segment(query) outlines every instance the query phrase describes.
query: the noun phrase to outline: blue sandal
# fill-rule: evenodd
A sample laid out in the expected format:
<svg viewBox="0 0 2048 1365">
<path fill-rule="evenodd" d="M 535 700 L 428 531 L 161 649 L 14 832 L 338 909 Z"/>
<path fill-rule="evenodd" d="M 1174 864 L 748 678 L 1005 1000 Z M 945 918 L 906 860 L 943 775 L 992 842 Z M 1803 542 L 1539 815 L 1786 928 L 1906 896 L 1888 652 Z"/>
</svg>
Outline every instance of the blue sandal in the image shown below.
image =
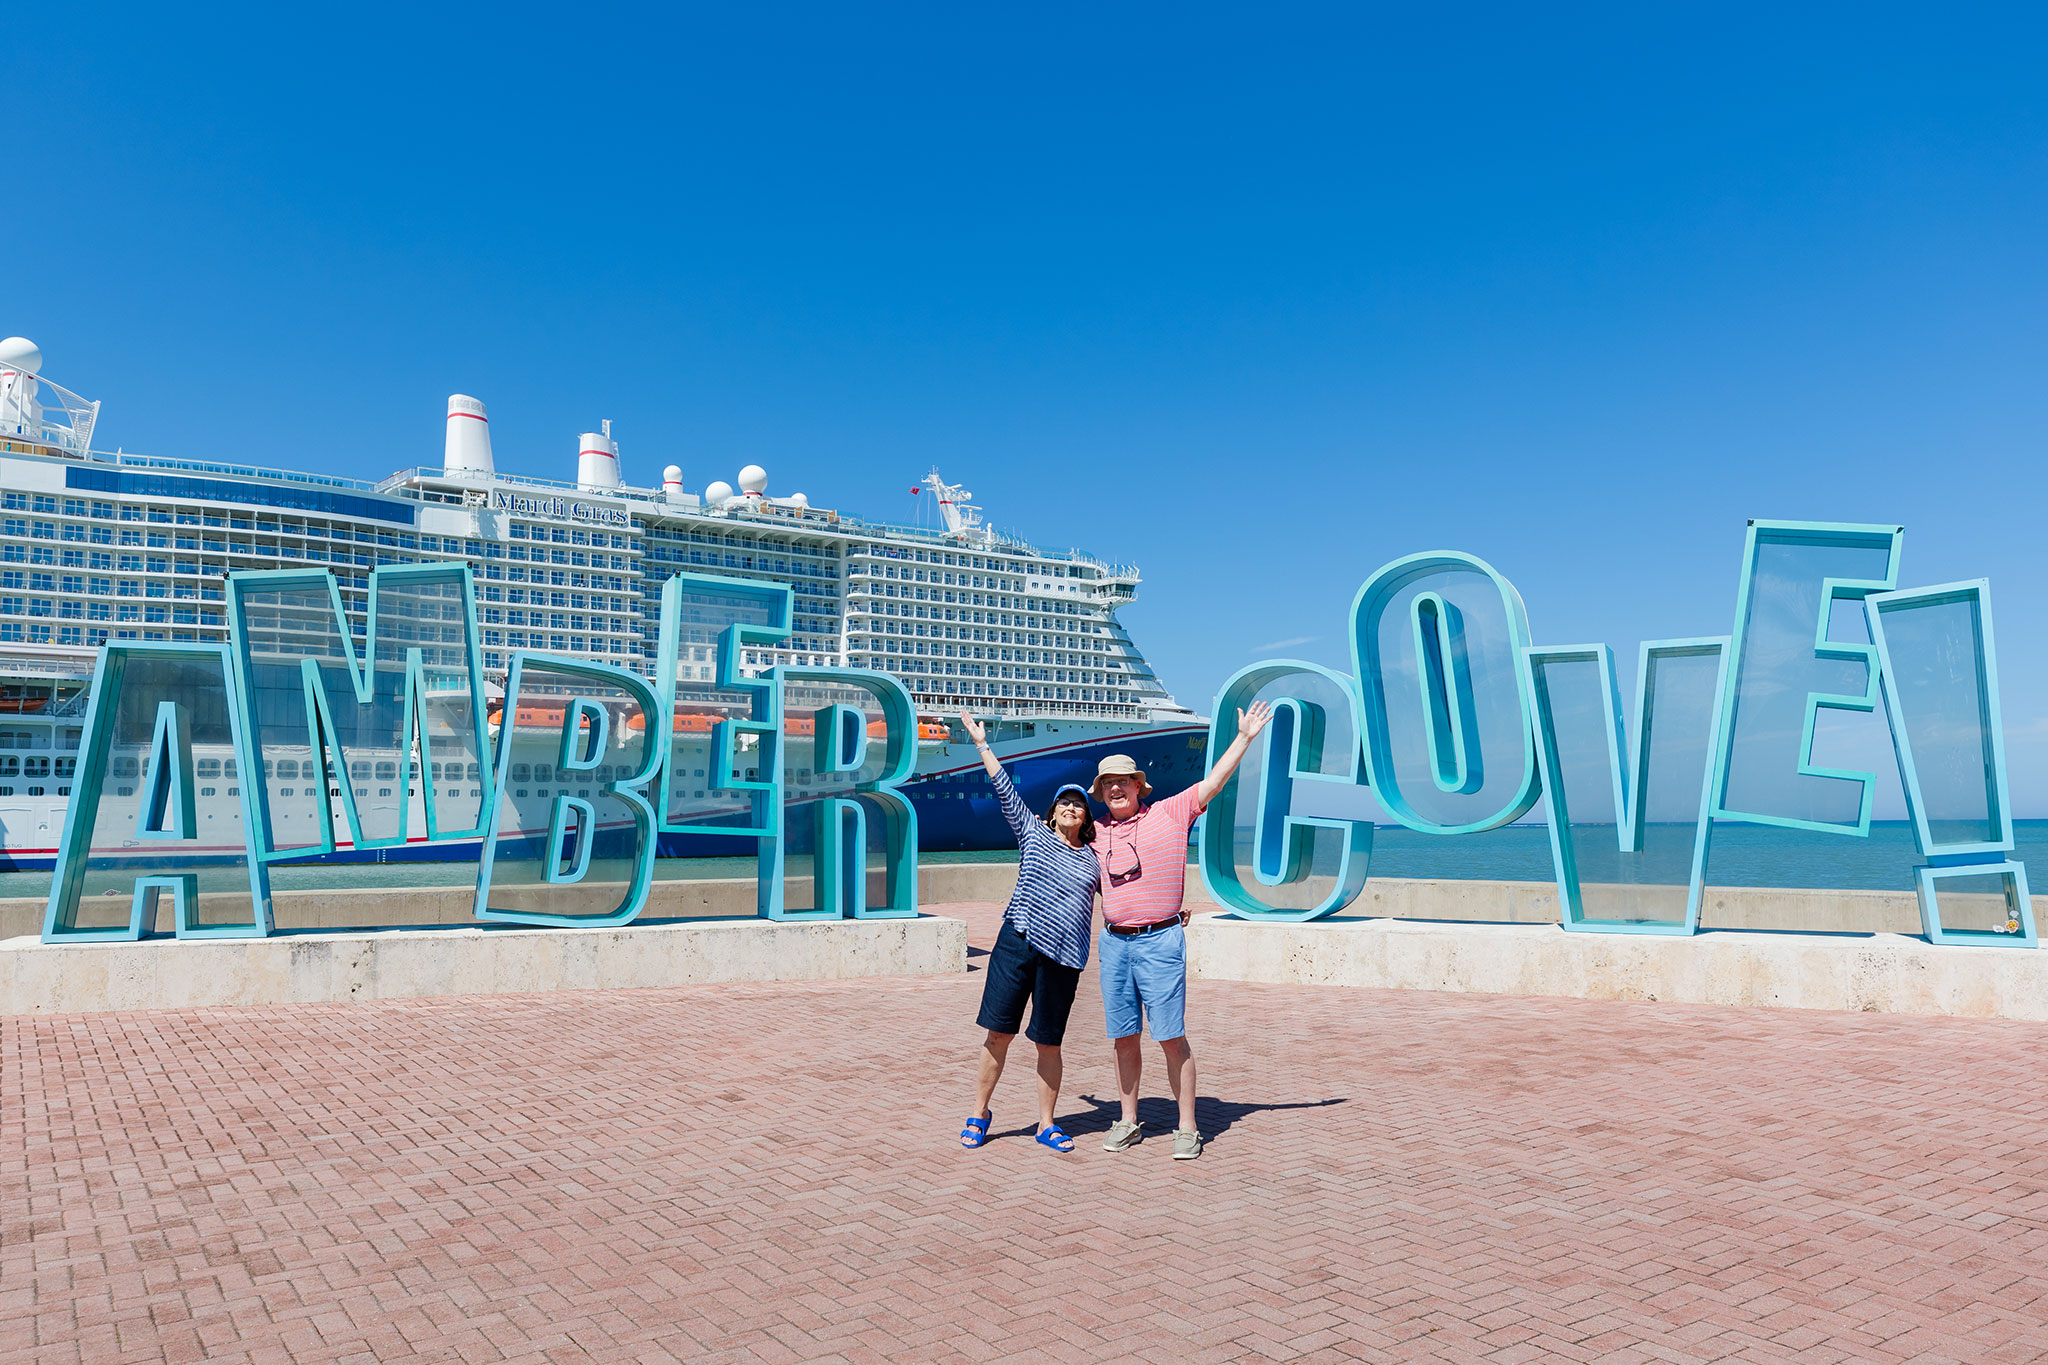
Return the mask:
<svg viewBox="0 0 2048 1365">
<path fill-rule="evenodd" d="M 1036 1141 L 1054 1151 L 1068 1153 L 1074 1151 L 1074 1141 L 1055 1123 L 1036 1134 Z"/>
<path fill-rule="evenodd" d="M 992 1110 L 989 1115 L 982 1117 L 972 1117 L 965 1121 L 961 1134 L 961 1146 L 970 1149 L 977 1148 L 989 1140 L 987 1131 L 992 1119 Z"/>
</svg>

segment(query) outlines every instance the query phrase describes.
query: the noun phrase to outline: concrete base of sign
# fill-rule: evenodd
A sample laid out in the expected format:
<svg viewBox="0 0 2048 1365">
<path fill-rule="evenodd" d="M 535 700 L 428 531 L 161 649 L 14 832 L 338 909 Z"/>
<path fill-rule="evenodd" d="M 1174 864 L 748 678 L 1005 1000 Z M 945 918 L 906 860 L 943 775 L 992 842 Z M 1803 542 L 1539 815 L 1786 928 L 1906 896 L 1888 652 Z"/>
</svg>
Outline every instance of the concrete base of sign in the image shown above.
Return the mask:
<svg viewBox="0 0 2048 1365">
<path fill-rule="evenodd" d="M 644 922 L 613 929 L 532 929 L 499 925 L 301 932 L 263 939 L 153 940 L 125 943 L 44 944 L 32 936 L 0 941 L 0 1012 L 17 1014 L 301 1003 L 667 986 L 736 981 L 796 980 L 957 973 L 966 971 L 966 925 L 955 919 L 921 915 L 917 919 L 780 923 L 755 918 Z"/>
<path fill-rule="evenodd" d="M 1707 887 L 1701 918 L 1705 928 L 1908 934 L 1920 932 L 1920 916 L 1914 892 Z M 1352 913 L 1380 917 L 1556 924 L 1559 914 L 1554 882 L 1376 878 L 1369 880 Z M 278 891 L 273 904 L 279 931 L 354 928 L 367 925 L 473 924 L 473 883 L 443 886 Z M 757 904 L 753 879 L 673 879 L 654 882 L 645 916 L 662 919 L 753 915 Z M 980 863 L 922 863 L 919 869 L 920 903 L 1007 902 L 1017 876 L 1015 861 Z M 0 898 L 0 940 L 41 933 L 45 898 Z M 212 922 L 247 918 L 248 895 L 202 893 L 202 914 Z M 1189 868 L 1187 901 L 1198 908 L 1211 905 L 1198 869 Z M 95 922 L 114 922 L 127 911 L 125 899 L 108 897 Z M 156 928 L 167 935 L 172 930 L 170 900 L 165 897 Z M 806 892 L 808 879 L 792 879 L 792 895 Z M 2042 896 L 2039 916 L 2048 924 L 2048 895 Z"/>
<path fill-rule="evenodd" d="M 1556 925 L 1434 922 L 1337 917 L 1305 924 L 1251 923 L 1214 914 L 1196 917 L 1189 931 L 1189 973 L 1202 979 L 1586 998 L 2048 1020 L 2048 949 L 1940 946 L 1906 935 L 1711 931 L 1688 938 L 1567 932 Z"/>
</svg>

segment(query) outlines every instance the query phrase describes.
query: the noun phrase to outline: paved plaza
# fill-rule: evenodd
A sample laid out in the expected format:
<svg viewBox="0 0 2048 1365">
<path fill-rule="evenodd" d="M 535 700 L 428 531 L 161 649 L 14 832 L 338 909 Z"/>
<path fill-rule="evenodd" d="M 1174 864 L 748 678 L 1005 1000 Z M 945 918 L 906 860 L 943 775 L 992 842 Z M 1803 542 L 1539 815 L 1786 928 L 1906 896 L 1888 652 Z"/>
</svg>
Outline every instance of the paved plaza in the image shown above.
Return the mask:
<svg viewBox="0 0 2048 1365">
<path fill-rule="evenodd" d="M 957 1147 L 979 1037 L 972 1025 L 996 908 L 950 906 L 971 921 L 977 969 L 967 976 L 0 1020 L 0 1361 L 320 1362 L 1226 1360 L 2013 1362 L 2048 1358 L 2048 1035 L 2038 1024 L 1196 982 L 1190 1009 L 1209 1147 L 1199 1162 L 1171 1162 L 1163 1075 L 1148 1043 L 1148 1141 L 1118 1157 L 1099 1149 L 1115 1093 L 1091 971 L 1073 1022 L 1064 1113 L 1079 1149 L 1061 1158 L 1032 1143 L 1026 1045 L 996 1098 L 995 1142 L 975 1153 Z"/>
</svg>

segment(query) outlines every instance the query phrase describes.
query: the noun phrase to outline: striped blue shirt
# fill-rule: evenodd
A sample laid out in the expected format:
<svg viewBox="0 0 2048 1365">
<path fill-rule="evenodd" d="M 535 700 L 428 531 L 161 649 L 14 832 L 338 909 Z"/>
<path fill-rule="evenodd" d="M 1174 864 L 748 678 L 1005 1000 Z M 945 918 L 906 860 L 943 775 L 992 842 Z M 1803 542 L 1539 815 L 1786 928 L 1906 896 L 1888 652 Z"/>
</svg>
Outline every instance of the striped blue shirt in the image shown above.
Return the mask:
<svg viewBox="0 0 2048 1365">
<path fill-rule="evenodd" d="M 1028 809 L 1005 771 L 999 769 L 992 781 L 1006 817 L 1018 840 L 1020 853 L 1019 877 L 1004 916 L 1032 947 L 1063 966 L 1084 969 L 1089 955 L 1094 898 L 1100 883 L 1100 865 L 1090 847 L 1075 848 Z"/>
</svg>

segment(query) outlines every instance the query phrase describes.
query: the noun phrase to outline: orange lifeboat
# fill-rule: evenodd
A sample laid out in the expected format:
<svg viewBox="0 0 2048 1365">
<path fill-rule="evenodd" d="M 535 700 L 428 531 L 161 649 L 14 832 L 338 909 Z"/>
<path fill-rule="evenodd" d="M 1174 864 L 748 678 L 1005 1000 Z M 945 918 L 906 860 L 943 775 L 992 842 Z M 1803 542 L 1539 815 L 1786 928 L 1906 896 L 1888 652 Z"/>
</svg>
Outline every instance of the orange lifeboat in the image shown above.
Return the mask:
<svg viewBox="0 0 2048 1365">
<path fill-rule="evenodd" d="M 709 735 L 721 716 L 711 713 L 678 710 L 675 715 L 674 732 L 693 735 Z M 626 719 L 625 726 L 628 731 L 637 733 L 645 729 L 645 717 L 637 712 Z"/>
</svg>

